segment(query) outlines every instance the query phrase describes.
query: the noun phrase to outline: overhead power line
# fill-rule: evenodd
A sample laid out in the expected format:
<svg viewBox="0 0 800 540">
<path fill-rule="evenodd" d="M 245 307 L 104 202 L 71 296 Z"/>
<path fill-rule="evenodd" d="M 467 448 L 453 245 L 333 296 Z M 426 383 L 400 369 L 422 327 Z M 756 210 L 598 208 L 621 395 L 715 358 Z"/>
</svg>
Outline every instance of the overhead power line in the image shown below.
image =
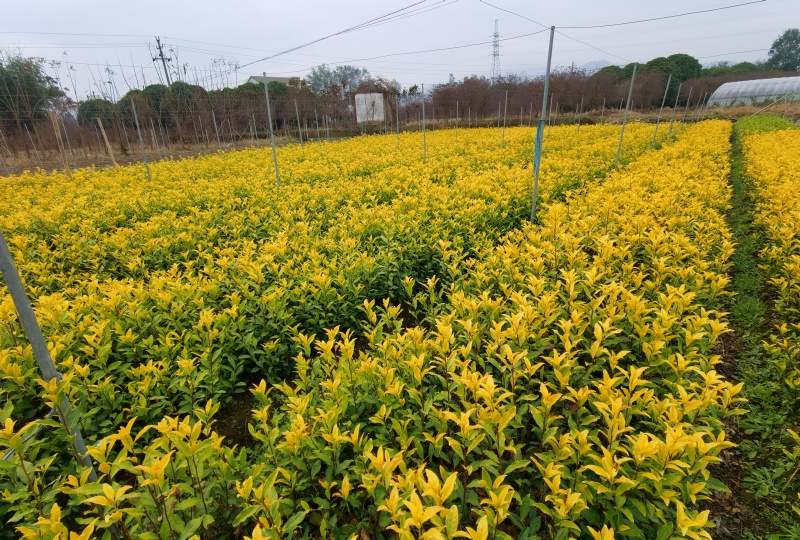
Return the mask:
<svg viewBox="0 0 800 540">
<path fill-rule="evenodd" d="M 743 6 L 765 2 L 767 0 L 752 0 L 747 2 L 714 8 L 694 11 L 671 15 L 628 21 L 598 25 L 582 26 L 557 26 L 557 33 L 569 39 L 587 46 L 598 51 L 613 57 L 629 62 L 630 60 L 604 50 L 587 42 L 579 40 L 560 31 L 564 29 L 585 29 L 602 28 L 635 24 L 674 18 L 686 16 L 730 9 Z M 479 0 L 480 2 L 493 8 L 513 15 L 536 24 L 545 28 L 549 28 L 545 24 L 521 14 L 501 7 L 484 0 Z"/>
<path fill-rule="evenodd" d="M 753 50 L 738 51 L 732 52 L 713 55 L 703 56 L 697 57 L 698 59 L 713 58 L 723 56 L 727 56 L 731 55 L 748 53 L 755 52 L 762 52 L 770 50 L 768 49 L 751 49 Z"/>
<path fill-rule="evenodd" d="M 766 2 L 766 0 L 753 0 L 747 2 L 714 8 L 694 11 L 671 15 L 614 23 L 597 25 L 579 26 L 561 26 L 562 29 L 587 29 L 602 28 L 642 23 L 681 17 L 691 15 L 720 11 L 748 5 Z"/>
<path fill-rule="evenodd" d="M 576 26 L 563 26 L 557 25 L 557 28 L 564 29 L 587 29 L 602 28 L 635 24 L 681 17 L 686 16 L 725 10 L 748 5 L 766 2 L 766 0 L 751 0 L 751 1 L 715 8 L 686 12 L 670 15 L 620 22 L 596 25 Z M 516 16 L 544 27 L 549 27 L 542 23 L 524 15 L 501 7 L 490 3 L 484 0 L 479 0 L 480 2 L 496 9 Z"/>
<path fill-rule="evenodd" d="M 279 52 L 245 64 L 239 67 L 244 67 L 277 57 L 309 46 L 318 43 L 336 36 L 361 29 L 379 21 L 383 21 L 392 16 L 405 12 L 414 7 L 426 2 L 428 0 L 421 0 L 397 10 L 382 15 L 356 25 L 302 44 Z"/>
<path fill-rule="evenodd" d="M 579 40 L 568 35 L 558 30 L 555 31 L 560 35 L 578 43 L 580 43 L 607 55 L 612 56 L 621 60 L 628 62 L 630 62 L 630 60 L 615 54 L 599 48 L 591 44 L 584 41 Z"/>
<path fill-rule="evenodd" d="M 480 0 L 480 2 L 493 8 L 516 16 L 534 23 L 545 28 L 549 29 L 550 27 L 540 22 L 518 13 L 498 6 L 485 1 L 486 0 Z"/>
</svg>

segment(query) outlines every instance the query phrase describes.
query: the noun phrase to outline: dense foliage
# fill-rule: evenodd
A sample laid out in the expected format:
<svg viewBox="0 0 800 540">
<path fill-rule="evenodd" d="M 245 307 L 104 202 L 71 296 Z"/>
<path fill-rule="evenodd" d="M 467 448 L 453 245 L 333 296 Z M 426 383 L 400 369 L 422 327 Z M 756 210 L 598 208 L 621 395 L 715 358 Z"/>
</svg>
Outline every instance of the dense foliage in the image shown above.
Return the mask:
<svg viewBox="0 0 800 540">
<path fill-rule="evenodd" d="M 44 60 L 40 58 L 29 58 L 18 55 L 8 55 L 0 53 L 0 126 L 6 125 L 21 129 L 23 125 L 30 125 L 33 121 L 45 118 L 46 111 L 52 109 L 58 98 L 65 94 L 56 86 L 56 82 L 45 73 L 44 66 Z"/>
<path fill-rule="evenodd" d="M 509 129 L 502 147 L 496 130 L 437 132 L 428 136 L 428 165 L 421 162 L 421 136 L 377 137 L 279 150 L 284 186 L 276 189 L 267 151 L 255 150 L 152 165 L 153 183 L 146 182 L 141 166 L 73 172 L 72 179 L 58 174 L 25 175 L 5 180 L 0 227 L 5 231 L 64 380 L 39 387 L 29 383 L 39 375 L 5 290 L 0 298 L 0 368 L 4 401 L 2 446 L 17 449 L 3 482 L 11 495 L 2 504 L 22 533 L 37 536 L 48 519 L 75 530 L 75 519 L 92 514 L 91 503 L 120 506 L 93 526 L 124 525 L 130 535 L 193 533 L 224 537 L 248 517 L 234 487 L 263 468 L 263 453 L 230 449 L 212 430 L 213 413 L 252 380 L 294 380 L 296 358 L 304 358 L 315 339 L 328 340 L 327 329 L 336 328 L 366 343 L 376 338 L 375 313 L 404 326 L 422 324 L 457 277 L 453 263 L 472 260 L 521 223 L 529 212 L 530 158 L 534 130 Z M 613 168 L 619 130 L 609 125 L 581 129 L 555 128 L 547 137 L 541 189 L 544 202 L 564 200 L 568 190 L 587 188 Z M 49 421 L 35 421 L 62 392 L 76 404 L 66 422 L 79 424 L 91 443 L 102 481 L 115 485 L 113 494 L 82 476 L 65 451 L 64 429 Z M 632 126 L 623 153 L 624 163 L 645 150 L 652 132 L 651 126 Z M 20 441 L 40 424 L 46 429 L 28 442 Z"/>
</svg>

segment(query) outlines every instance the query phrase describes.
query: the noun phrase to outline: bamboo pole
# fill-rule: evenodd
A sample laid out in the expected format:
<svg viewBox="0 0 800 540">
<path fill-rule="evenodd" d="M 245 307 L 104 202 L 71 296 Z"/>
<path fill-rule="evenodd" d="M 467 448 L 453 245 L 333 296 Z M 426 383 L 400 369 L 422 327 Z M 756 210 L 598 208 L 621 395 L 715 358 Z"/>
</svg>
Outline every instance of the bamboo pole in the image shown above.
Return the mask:
<svg viewBox="0 0 800 540">
<path fill-rule="evenodd" d="M 105 141 L 106 148 L 114 166 L 118 166 L 116 161 L 110 144 L 105 132 L 103 124 L 100 118 L 98 116 L 97 121 L 98 125 L 104 141 Z"/>
<path fill-rule="evenodd" d="M 66 150 L 64 146 L 59 127 L 57 118 L 54 111 L 50 111 L 49 114 L 55 133 L 60 155 L 61 155 L 65 171 L 68 176 L 71 177 L 71 171 L 69 165 L 69 161 L 66 155 Z"/>
<path fill-rule="evenodd" d="M 31 135 L 29 130 L 28 129 L 27 124 L 22 124 L 25 128 L 27 134 L 38 160 L 40 167 L 40 168 L 44 169 L 44 165 L 42 161 L 41 156 L 38 151 L 34 143 Z"/>
</svg>

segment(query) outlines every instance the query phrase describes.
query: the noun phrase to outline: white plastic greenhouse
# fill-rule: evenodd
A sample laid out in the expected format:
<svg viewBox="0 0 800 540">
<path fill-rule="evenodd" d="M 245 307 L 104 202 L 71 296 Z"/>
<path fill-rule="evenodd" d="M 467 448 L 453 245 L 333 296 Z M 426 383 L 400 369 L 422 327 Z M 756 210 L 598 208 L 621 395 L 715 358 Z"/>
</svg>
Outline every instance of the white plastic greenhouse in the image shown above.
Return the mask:
<svg viewBox="0 0 800 540">
<path fill-rule="evenodd" d="M 794 101 L 800 100 L 800 77 L 782 77 L 776 78 L 731 82 L 722 85 L 709 97 L 709 105 L 716 106 L 746 105 L 770 102 L 781 98 Z"/>
</svg>

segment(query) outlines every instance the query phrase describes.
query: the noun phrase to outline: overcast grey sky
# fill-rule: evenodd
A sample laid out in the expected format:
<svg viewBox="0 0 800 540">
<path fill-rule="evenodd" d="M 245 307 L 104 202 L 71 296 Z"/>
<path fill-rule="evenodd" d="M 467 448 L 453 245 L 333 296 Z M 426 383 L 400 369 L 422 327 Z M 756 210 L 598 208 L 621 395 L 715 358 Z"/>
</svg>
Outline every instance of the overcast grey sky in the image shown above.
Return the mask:
<svg viewBox="0 0 800 540">
<path fill-rule="evenodd" d="M 546 60 L 548 33 L 509 39 L 542 30 L 540 25 L 474 0 L 385 0 L 380 2 L 305 0 L 288 1 L 222 0 L 165 1 L 52 0 L 4 1 L 0 14 L 0 49 L 72 63 L 80 98 L 110 79 L 104 68 L 109 65 L 120 93 L 135 85 L 134 65 L 141 85 L 142 73 L 147 83 L 159 82 L 160 67 L 151 60 L 157 34 L 162 37 L 174 62 L 189 66 L 183 80 L 219 86 L 220 78 L 210 79 L 220 65 L 246 64 L 417 3 L 395 20 L 336 36 L 285 55 L 230 71 L 228 82 L 232 85 L 256 74 L 303 77 L 316 64 L 351 64 L 368 68 L 372 75 L 397 79 L 402 85 L 446 83 L 450 72 L 458 79 L 471 74 L 490 75 L 491 42 L 495 19 L 499 20 L 501 73 L 543 74 Z M 678 53 L 689 53 L 705 64 L 724 59 L 733 62 L 766 58 L 769 45 L 786 29 L 800 26 L 800 0 L 770 0 L 725 10 L 629 25 L 587 29 L 563 29 L 555 36 L 553 66 L 583 65 L 599 61 L 623 64 Z M 676 0 L 665 2 L 624 0 L 612 1 L 578 0 L 539 2 L 520 0 L 486 0 L 493 4 L 547 25 L 558 27 L 600 25 L 671 15 L 738 4 L 748 0 Z M 475 44 L 480 45 L 416 54 L 396 54 Z M 64 63 L 59 72 L 65 86 L 69 86 Z"/>
</svg>

